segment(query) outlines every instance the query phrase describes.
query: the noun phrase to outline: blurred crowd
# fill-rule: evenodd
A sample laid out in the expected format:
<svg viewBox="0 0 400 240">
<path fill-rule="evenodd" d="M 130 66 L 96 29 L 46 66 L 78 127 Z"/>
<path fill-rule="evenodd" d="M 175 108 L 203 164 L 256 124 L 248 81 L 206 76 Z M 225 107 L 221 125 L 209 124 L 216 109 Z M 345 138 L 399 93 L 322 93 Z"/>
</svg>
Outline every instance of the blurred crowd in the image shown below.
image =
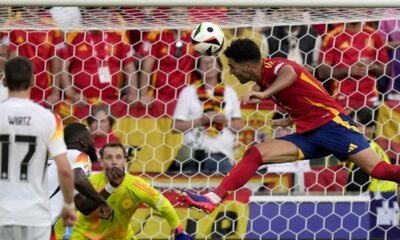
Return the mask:
<svg viewBox="0 0 400 240">
<path fill-rule="evenodd" d="M 253 127 L 253 133 L 250 140 L 242 135 L 243 127 L 252 128 L 252 122 L 243 118 L 241 111 L 255 108 L 241 104 L 239 98 L 252 86 L 242 85 L 230 74 L 226 59 L 222 54 L 217 57 L 202 57 L 191 48 L 190 41 L 191 29 L 166 29 L 157 30 L 137 29 L 121 31 L 102 29 L 82 31 L 62 31 L 62 25 L 77 26 L 84 20 L 89 25 L 100 19 L 122 26 L 130 16 L 140 16 L 142 20 L 165 21 L 177 14 L 188 14 L 194 22 L 214 20 L 203 16 L 201 11 L 214 12 L 215 20 L 227 19 L 235 14 L 230 8 L 208 9 L 185 12 L 179 8 L 156 8 L 149 10 L 137 8 L 108 9 L 100 8 L 51 8 L 18 8 L 9 10 L 8 25 L 22 25 L 34 17 L 43 25 L 58 23 L 61 28 L 48 31 L 20 29 L 0 32 L 0 64 L 10 57 L 21 56 L 31 59 L 34 65 L 35 81 L 31 96 L 32 100 L 58 112 L 67 124 L 78 121 L 87 123 L 94 136 L 97 149 L 109 141 L 126 141 L 117 124 L 119 119 L 128 117 L 137 119 L 150 118 L 154 119 L 165 118 L 171 119 L 171 134 L 184 134 L 175 159 L 169 167 L 170 171 L 190 173 L 203 172 L 208 174 L 229 172 L 235 161 L 237 149 L 242 145 L 249 145 L 270 136 L 259 134 L 259 126 Z M 370 139 L 376 139 L 388 154 L 393 164 L 398 162 L 396 139 L 382 136 L 382 131 L 377 131 L 376 124 L 399 120 L 393 118 L 394 114 L 381 114 L 382 105 L 390 112 L 397 112 L 400 98 L 400 19 L 375 22 L 356 22 L 308 25 L 287 25 L 261 28 L 251 27 L 224 28 L 226 46 L 235 38 L 251 38 L 260 46 L 263 56 L 288 58 L 302 65 L 324 83 L 326 88 L 338 102 L 356 117 L 358 112 L 368 110 L 372 116 L 367 125 L 373 127 L 372 133 L 366 133 Z M 265 101 L 259 109 L 265 110 L 271 117 L 280 110 L 269 101 Z M 254 15 L 254 22 L 269 17 L 256 11 L 249 11 L 248 15 Z M 6 96 L 5 90 L 0 87 L 1 95 Z"/>
</svg>

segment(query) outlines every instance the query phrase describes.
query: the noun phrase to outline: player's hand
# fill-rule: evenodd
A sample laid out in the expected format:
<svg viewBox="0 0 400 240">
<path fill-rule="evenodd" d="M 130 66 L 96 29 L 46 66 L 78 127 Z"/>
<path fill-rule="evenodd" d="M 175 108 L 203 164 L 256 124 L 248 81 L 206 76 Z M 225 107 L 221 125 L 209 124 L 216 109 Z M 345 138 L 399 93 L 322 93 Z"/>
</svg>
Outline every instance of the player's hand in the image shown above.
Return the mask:
<svg viewBox="0 0 400 240">
<path fill-rule="evenodd" d="M 114 187 L 118 187 L 122 182 L 124 179 L 125 174 L 124 170 L 121 169 L 115 166 L 110 169 L 106 169 L 106 175 L 109 180 L 110 184 Z"/>
<path fill-rule="evenodd" d="M 241 98 L 241 101 L 245 102 L 243 103 L 245 104 L 256 104 L 262 102 L 260 101 L 267 98 L 263 92 L 251 91 Z"/>
<path fill-rule="evenodd" d="M 272 119 L 271 122 L 272 127 L 290 127 L 293 123 L 292 118 L 288 117 L 290 118 L 276 119 Z"/>
<path fill-rule="evenodd" d="M 63 223 L 65 227 L 69 226 L 73 226 L 77 219 L 77 215 L 75 211 L 75 209 L 65 208 L 63 208 L 61 212 L 61 217 L 63 221 Z"/>
<path fill-rule="evenodd" d="M 100 211 L 99 214 L 100 218 L 104 219 L 108 219 L 112 216 L 113 212 L 113 209 L 109 206 L 107 202 L 103 203 L 98 205 L 100 206 L 98 207 Z"/>
</svg>

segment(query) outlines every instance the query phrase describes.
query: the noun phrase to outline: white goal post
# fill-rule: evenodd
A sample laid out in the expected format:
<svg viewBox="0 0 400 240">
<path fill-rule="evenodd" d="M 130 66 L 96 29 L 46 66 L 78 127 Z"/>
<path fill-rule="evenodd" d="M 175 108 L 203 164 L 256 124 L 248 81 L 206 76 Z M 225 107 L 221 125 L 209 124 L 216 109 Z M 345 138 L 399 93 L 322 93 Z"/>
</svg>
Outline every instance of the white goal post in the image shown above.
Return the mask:
<svg viewBox="0 0 400 240">
<path fill-rule="evenodd" d="M 326 0 L 322 1 L 318 0 L 292 0 L 288 1 L 276 0 L 254 0 L 250 1 L 236 0 L 203 0 L 199 1 L 187 0 L 155 0 L 151 1 L 137 0 L 86 0 L 82 1 L 78 0 L 59 0 L 55 1 L 51 0 L 38 0 L 34 1 L 24 0 L 4 0 L 0 3 L 4 6 L 126 6 L 155 7 L 160 6 L 179 7 L 183 6 L 206 7 L 219 7 L 223 6 L 238 7 L 313 7 L 311 8 L 320 7 L 396 7 L 400 7 L 400 2 L 393 0 L 382 0 L 378 1 L 370 0 Z"/>
</svg>

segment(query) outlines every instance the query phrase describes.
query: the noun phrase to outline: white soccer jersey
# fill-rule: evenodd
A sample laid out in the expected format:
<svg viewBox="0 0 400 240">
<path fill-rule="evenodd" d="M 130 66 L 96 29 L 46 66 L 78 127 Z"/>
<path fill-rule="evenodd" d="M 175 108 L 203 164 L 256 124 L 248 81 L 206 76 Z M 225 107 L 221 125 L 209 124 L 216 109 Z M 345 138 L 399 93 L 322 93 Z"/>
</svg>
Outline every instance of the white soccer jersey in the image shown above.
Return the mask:
<svg viewBox="0 0 400 240">
<path fill-rule="evenodd" d="M 4 81 L 0 80 L 0 101 L 2 101 L 8 98 L 8 88 L 4 87 L 3 82 Z"/>
<path fill-rule="evenodd" d="M 55 114 L 28 99 L 10 98 L 0 103 L 0 213 L 0 225 L 44 226 L 50 226 L 50 216 L 46 170 L 47 167 L 48 151 L 52 157 L 66 152 L 66 147 L 63 138 L 63 127 L 61 119 Z"/>
<path fill-rule="evenodd" d="M 61 191 L 60 192 L 58 177 L 57 168 L 55 163 L 53 160 L 49 160 L 48 173 L 48 181 L 49 191 L 50 205 L 52 224 L 54 224 L 58 218 L 62 209 L 63 202 L 63 195 Z M 85 172 L 87 176 L 90 176 L 91 168 L 91 163 L 90 159 L 88 155 L 84 153 L 74 149 L 67 150 L 67 155 L 68 161 L 72 169 L 81 168 Z"/>
</svg>

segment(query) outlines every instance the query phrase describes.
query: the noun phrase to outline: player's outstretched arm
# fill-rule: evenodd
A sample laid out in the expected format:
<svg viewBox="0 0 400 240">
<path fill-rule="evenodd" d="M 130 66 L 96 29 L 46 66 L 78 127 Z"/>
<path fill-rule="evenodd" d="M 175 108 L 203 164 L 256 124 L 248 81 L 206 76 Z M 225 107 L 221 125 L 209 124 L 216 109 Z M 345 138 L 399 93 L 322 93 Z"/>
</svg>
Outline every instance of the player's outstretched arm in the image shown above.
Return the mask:
<svg viewBox="0 0 400 240">
<path fill-rule="evenodd" d="M 100 196 L 106 199 L 110 196 L 115 189 L 121 184 L 124 179 L 125 175 L 125 172 L 117 167 L 113 167 L 112 169 L 105 169 L 105 175 L 106 173 L 108 180 L 109 178 L 109 183 L 107 183 L 104 189 L 100 192 Z M 79 195 L 75 196 L 75 201 L 77 205 L 78 210 L 84 214 L 84 215 L 88 215 L 90 214 L 98 208 L 99 208 L 99 204 L 96 202 L 86 197 L 82 194 L 77 194 Z"/>
<path fill-rule="evenodd" d="M 85 172 L 80 168 L 75 168 L 74 171 L 74 175 L 75 177 L 74 181 L 75 187 L 78 191 L 78 192 L 82 194 L 89 199 L 93 200 L 97 205 L 100 210 L 100 217 L 108 219 L 112 214 L 113 210 L 108 204 L 106 200 L 95 190 L 93 186 L 88 179 Z"/>
<path fill-rule="evenodd" d="M 170 201 L 166 198 L 158 191 L 151 186 L 141 178 L 137 178 L 135 182 L 130 187 L 133 194 L 144 203 L 155 210 L 160 213 L 167 222 L 173 231 L 175 239 L 180 240 L 191 240 L 193 239 L 189 234 L 185 232 L 181 224 L 181 222 L 177 214 L 175 209 L 172 205 Z"/>
<path fill-rule="evenodd" d="M 67 153 L 63 153 L 53 157 L 54 160 L 57 166 L 57 170 L 58 174 L 60 187 L 62 191 L 64 198 L 64 205 L 61 214 L 62 219 L 63 217 L 63 222 L 65 226 L 71 226 L 76 222 L 77 216 L 75 210 L 74 202 L 73 197 L 73 184 L 74 180 L 72 171 L 67 159 L 66 154 Z"/>
</svg>

